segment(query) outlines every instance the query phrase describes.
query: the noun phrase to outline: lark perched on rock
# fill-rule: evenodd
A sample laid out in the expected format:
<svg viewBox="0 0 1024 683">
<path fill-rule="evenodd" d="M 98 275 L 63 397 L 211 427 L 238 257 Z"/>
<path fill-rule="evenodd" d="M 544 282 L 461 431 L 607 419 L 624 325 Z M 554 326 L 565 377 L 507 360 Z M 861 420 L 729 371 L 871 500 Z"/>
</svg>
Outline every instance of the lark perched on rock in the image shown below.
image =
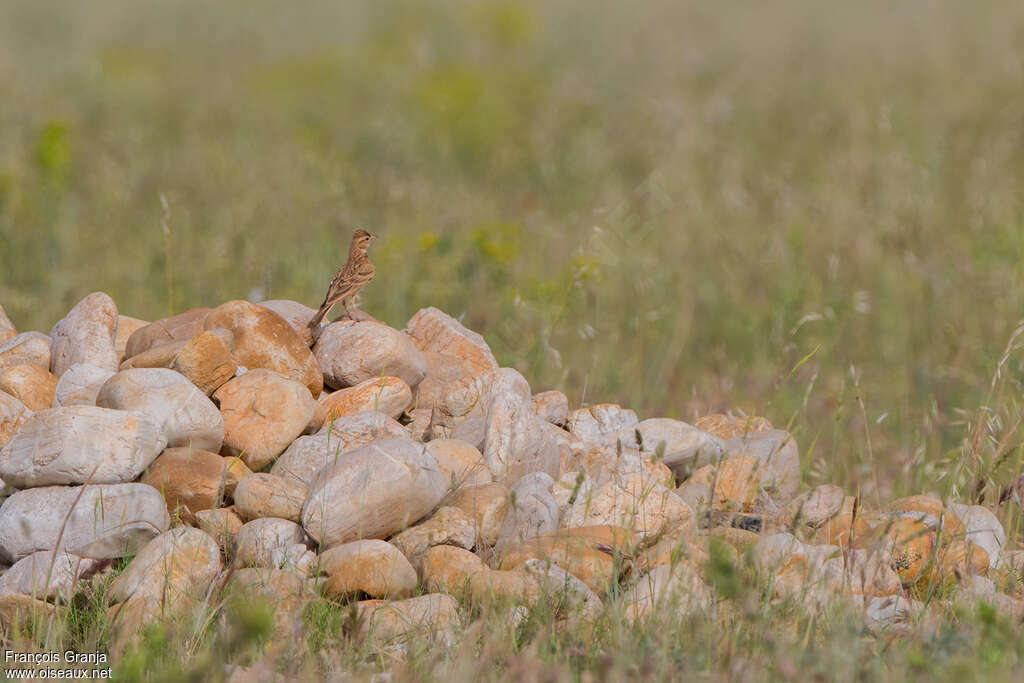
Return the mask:
<svg viewBox="0 0 1024 683">
<path fill-rule="evenodd" d="M 352 315 L 348 302 L 359 293 L 374 276 L 374 267 L 367 254 L 368 246 L 376 237 L 359 228 L 353 235 L 349 250 L 348 260 L 332 280 L 324 300 L 316 314 L 308 324 L 310 330 L 316 334 L 321 321 L 336 303 L 342 303 L 350 319 Z"/>
</svg>

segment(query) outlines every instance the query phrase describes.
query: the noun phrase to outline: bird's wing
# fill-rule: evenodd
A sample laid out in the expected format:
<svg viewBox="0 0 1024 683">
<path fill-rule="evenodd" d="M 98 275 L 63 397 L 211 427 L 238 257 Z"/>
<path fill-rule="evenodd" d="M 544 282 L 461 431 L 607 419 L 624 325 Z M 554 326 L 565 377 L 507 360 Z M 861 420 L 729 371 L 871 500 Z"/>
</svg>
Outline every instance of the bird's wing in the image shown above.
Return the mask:
<svg viewBox="0 0 1024 683">
<path fill-rule="evenodd" d="M 338 292 L 344 287 L 346 282 L 350 279 L 347 275 L 347 263 L 346 266 L 338 271 L 332 280 L 325 295 L 321 308 L 328 305 L 329 302 L 338 302 Z"/>
<path fill-rule="evenodd" d="M 341 301 L 344 299 L 354 295 L 359 292 L 364 283 L 348 281 L 348 282 L 339 283 L 339 287 L 335 290 L 332 290 L 331 296 L 329 300 L 332 303 L 336 303 Z"/>
<path fill-rule="evenodd" d="M 352 274 L 352 280 L 359 282 L 364 283 L 373 278 L 375 269 L 372 263 L 367 258 L 354 266 Z"/>
</svg>

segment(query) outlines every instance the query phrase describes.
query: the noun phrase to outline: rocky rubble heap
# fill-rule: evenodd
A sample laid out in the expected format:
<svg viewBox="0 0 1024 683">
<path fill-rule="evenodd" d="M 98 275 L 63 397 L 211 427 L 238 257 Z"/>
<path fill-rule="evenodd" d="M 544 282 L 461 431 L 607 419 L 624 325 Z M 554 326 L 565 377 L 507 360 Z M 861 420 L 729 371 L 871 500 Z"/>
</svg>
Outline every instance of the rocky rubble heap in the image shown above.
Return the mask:
<svg viewBox="0 0 1024 683">
<path fill-rule="evenodd" d="M 292 632 L 304 604 L 317 597 L 356 602 L 364 637 L 385 648 L 423 631 L 450 639 L 459 632 L 460 604 L 505 601 L 513 611 L 551 597 L 565 625 L 585 624 L 609 607 L 637 620 L 661 609 L 708 611 L 717 597 L 704 571 L 712 551 L 761 571 L 774 597 L 816 608 L 836 595 L 859 601 L 869 624 L 897 627 L 917 608 L 913 589 L 947 584 L 963 594 L 986 599 L 1018 619 L 1024 614 L 1019 578 L 1024 551 L 1008 549 L 1004 530 L 990 510 L 917 495 L 872 510 L 834 485 L 801 492 L 799 452 L 793 437 L 762 419 L 707 414 L 692 425 L 666 417 L 640 420 L 632 410 L 608 403 L 571 409 L 559 391 L 534 392 L 521 373 L 500 367 L 483 338 L 436 308 L 420 310 L 401 332 L 364 315 L 323 325 L 314 339 L 306 326 L 315 311 L 293 301 L 230 302 L 149 323 L 122 315 L 104 292 L 85 297 L 47 334 L 17 331 L 0 308 L 0 565 L 0 627 L 35 611 L 57 614 L 85 583 L 112 571 L 113 558 L 132 557 L 105 591 L 121 646 L 145 624 L 210 604 L 214 595 L 227 590 L 272 599 L 281 632 Z"/>
</svg>

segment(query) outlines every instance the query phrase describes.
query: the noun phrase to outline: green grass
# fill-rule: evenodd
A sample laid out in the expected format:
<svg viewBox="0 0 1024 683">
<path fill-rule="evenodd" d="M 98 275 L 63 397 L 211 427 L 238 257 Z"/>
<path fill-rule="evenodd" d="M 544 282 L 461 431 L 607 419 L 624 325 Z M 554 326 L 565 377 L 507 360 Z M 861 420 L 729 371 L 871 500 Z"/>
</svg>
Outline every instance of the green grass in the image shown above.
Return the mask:
<svg viewBox="0 0 1024 683">
<path fill-rule="evenodd" d="M 339 675 L 365 681 L 385 670 L 397 681 L 446 680 L 526 680 L 530 681 L 723 679 L 750 680 L 868 680 L 1011 681 L 1024 674 L 1024 643 L 1017 625 L 985 603 L 935 601 L 911 619 L 902 635 L 884 627 L 874 631 L 863 625 L 862 610 L 840 599 L 813 613 L 791 601 L 770 601 L 767 579 L 744 560 L 738 565 L 719 561 L 713 556 L 703 573 L 717 595 L 707 614 L 687 614 L 671 601 L 645 620 L 632 623 L 612 601 L 588 628 L 565 628 L 557 594 L 546 594 L 515 623 L 510 620 L 507 601 L 475 604 L 460 596 L 461 628 L 454 643 L 421 633 L 398 648 L 375 649 L 357 634 L 359 623 L 351 603 L 322 599 L 313 601 L 295 618 L 301 637 L 275 635 L 272 604 L 226 597 L 215 619 L 209 621 L 207 604 L 200 614 L 149 625 L 111 664 L 115 679 L 126 681 L 213 681 L 226 679 L 225 664 L 284 675 L 285 680 L 313 681 Z M 96 633 L 114 630 L 102 604 L 102 582 L 89 588 L 65 617 L 11 633 L 5 644 L 18 651 L 103 652 L 110 642 Z M 88 630 L 80 630 L 80 616 L 91 611 Z"/>
<path fill-rule="evenodd" d="M 420 307 L 436 304 L 486 336 L 501 363 L 521 369 L 535 389 L 562 388 L 573 403 L 618 401 L 645 416 L 694 417 L 726 409 L 762 414 L 797 433 L 807 483 L 835 482 L 874 501 L 923 491 L 992 497 L 1022 469 L 1020 392 L 1024 369 L 1014 333 L 1024 309 L 1024 6 L 1010 0 L 831 3 L 527 1 L 303 3 L 7 0 L 0 9 L 0 300 L 20 329 L 47 329 L 79 299 L 94 289 L 110 292 L 124 314 L 150 319 L 249 295 L 318 303 L 355 226 L 380 235 L 371 252 L 379 275 L 363 296 L 363 308 L 398 328 Z M 860 650 L 858 636 L 795 624 L 795 634 L 777 633 L 780 659 L 829 677 L 837 660 L 846 676 L 954 674 L 996 627 L 968 619 L 964 630 L 897 649 Z M 677 670 L 744 677 L 711 641 L 724 637 L 734 654 L 759 641 L 758 623 L 738 619 L 720 628 L 699 627 Z M 671 635 L 615 631 L 605 645 L 631 662 L 621 673 L 676 646 Z M 523 645 L 542 661 L 570 666 L 547 650 L 562 644 Z"/>
</svg>

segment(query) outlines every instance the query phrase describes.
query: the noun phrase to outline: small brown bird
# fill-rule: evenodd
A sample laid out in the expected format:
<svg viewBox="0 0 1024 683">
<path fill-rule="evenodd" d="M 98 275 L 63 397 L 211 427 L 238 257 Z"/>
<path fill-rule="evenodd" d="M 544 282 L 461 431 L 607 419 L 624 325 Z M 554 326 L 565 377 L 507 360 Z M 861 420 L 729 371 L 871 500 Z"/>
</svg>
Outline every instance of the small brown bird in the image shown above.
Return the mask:
<svg viewBox="0 0 1024 683">
<path fill-rule="evenodd" d="M 316 314 L 309 322 L 309 330 L 316 332 L 321 321 L 336 303 L 341 303 L 345 308 L 346 312 L 351 320 L 353 314 L 349 308 L 349 300 L 358 294 L 374 277 L 374 267 L 367 255 L 367 249 L 375 236 L 360 228 L 353 235 L 349 250 L 348 260 L 335 276 L 331 282 L 324 300 Z"/>
</svg>

